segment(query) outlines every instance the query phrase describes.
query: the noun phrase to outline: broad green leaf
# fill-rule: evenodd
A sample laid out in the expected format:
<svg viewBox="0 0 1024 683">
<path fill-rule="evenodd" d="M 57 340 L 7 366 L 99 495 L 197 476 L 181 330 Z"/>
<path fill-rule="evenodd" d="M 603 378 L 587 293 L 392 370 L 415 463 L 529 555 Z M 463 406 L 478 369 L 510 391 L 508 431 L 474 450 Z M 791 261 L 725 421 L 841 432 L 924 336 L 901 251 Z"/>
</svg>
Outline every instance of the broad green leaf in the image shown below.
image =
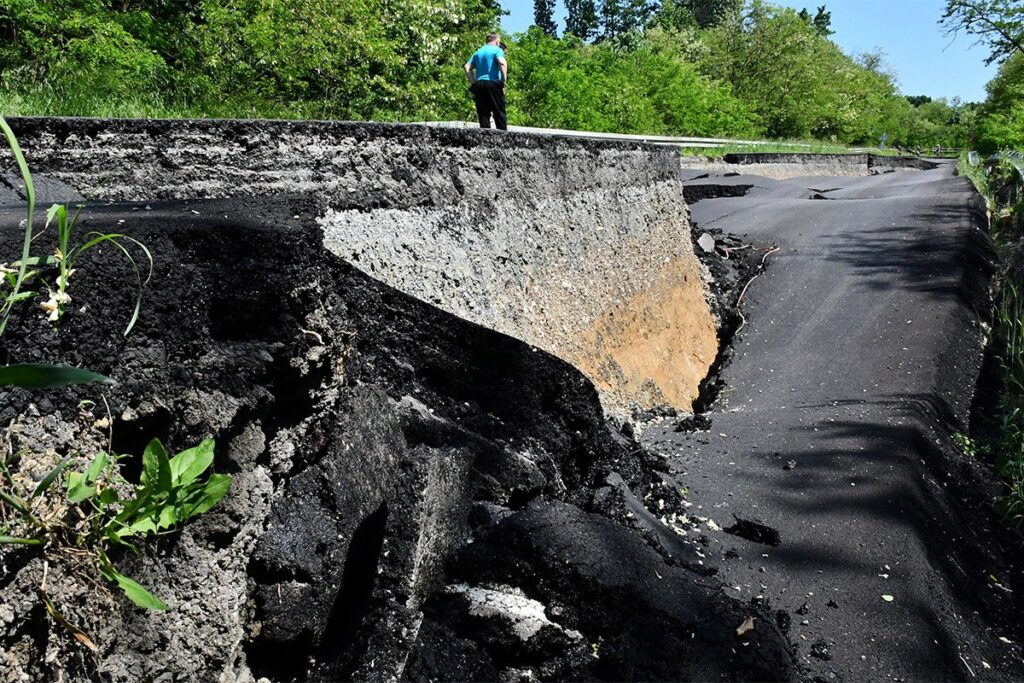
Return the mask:
<svg viewBox="0 0 1024 683">
<path fill-rule="evenodd" d="M 119 497 L 116 491 L 111 488 L 106 488 L 100 493 L 99 498 L 100 502 L 104 505 L 110 505 L 119 501 Z"/>
<path fill-rule="evenodd" d="M 94 459 L 85 472 L 85 478 L 87 483 L 91 484 L 95 483 L 99 476 L 111 460 L 108 454 L 104 452 L 100 452 Z"/>
<path fill-rule="evenodd" d="M 83 369 L 64 365 L 40 364 L 14 364 L 0 367 L 0 386 L 16 386 L 28 389 L 56 388 L 97 382 L 102 383 L 112 383 L 111 379 L 106 376 Z"/>
<path fill-rule="evenodd" d="M 196 491 L 194 496 L 190 496 L 190 501 L 182 506 L 182 512 L 180 521 L 185 521 L 206 512 L 214 507 L 226 494 L 230 487 L 232 479 L 229 475 L 221 474 L 212 474 L 202 487 Z"/>
<path fill-rule="evenodd" d="M 137 533 L 144 534 L 157 531 L 157 525 L 153 516 L 147 516 L 137 520 L 128 526 L 124 531 L 124 533 L 120 533 L 121 536 L 129 536 Z"/>
<path fill-rule="evenodd" d="M 172 482 L 170 465 L 167 453 L 160 441 L 154 438 L 147 446 L 143 454 L 143 468 L 140 483 L 140 487 L 150 489 L 155 493 L 166 493 L 170 491 Z"/>
<path fill-rule="evenodd" d="M 92 461 L 84 474 L 71 473 L 68 478 L 69 491 L 68 496 L 69 501 L 73 503 L 79 503 L 90 498 L 95 495 L 97 491 L 95 484 L 98 478 L 110 462 L 110 456 L 104 452 L 100 452 Z"/>
<path fill-rule="evenodd" d="M 63 470 L 70 459 L 65 458 L 44 477 L 39 483 L 35 489 L 30 499 L 34 499 L 46 492 Z"/>
<path fill-rule="evenodd" d="M 165 529 L 173 527 L 179 520 L 179 513 L 176 504 L 167 504 L 159 512 L 157 516 L 157 529 Z"/>
<path fill-rule="evenodd" d="M 111 566 L 108 569 L 109 578 L 115 581 L 129 599 L 138 606 L 143 608 L 163 611 L 168 609 L 168 605 L 154 595 L 141 585 L 132 579 L 122 574 Z"/>
<path fill-rule="evenodd" d="M 198 446 L 183 451 L 172 458 L 170 463 L 173 485 L 182 486 L 189 484 L 207 470 L 214 460 L 214 440 L 205 438 Z"/>
<path fill-rule="evenodd" d="M 68 490 L 68 500 L 72 503 L 76 504 L 84 501 L 92 497 L 96 492 L 95 487 L 87 484 L 85 475 L 77 472 L 72 472 L 68 474 L 67 482 Z"/>
<path fill-rule="evenodd" d="M 116 528 L 112 525 L 108 524 L 103 530 L 104 537 L 116 544 L 129 549 L 138 554 L 138 549 L 136 545 L 128 541 L 121 535 L 118 534 L 118 528 Z M 134 534 L 126 534 L 129 536 Z"/>
</svg>

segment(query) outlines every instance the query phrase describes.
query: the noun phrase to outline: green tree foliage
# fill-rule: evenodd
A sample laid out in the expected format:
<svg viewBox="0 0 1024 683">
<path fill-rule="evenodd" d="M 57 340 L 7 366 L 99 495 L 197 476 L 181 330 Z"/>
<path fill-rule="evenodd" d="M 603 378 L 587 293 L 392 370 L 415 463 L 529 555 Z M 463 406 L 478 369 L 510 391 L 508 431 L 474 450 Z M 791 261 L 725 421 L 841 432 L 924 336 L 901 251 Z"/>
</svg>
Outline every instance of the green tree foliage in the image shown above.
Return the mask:
<svg viewBox="0 0 1024 683">
<path fill-rule="evenodd" d="M 600 28 L 600 21 L 595 0 L 564 0 L 567 12 L 566 23 L 566 33 L 571 34 L 584 42 L 589 42 L 598 36 Z"/>
<path fill-rule="evenodd" d="M 814 137 L 846 141 L 876 142 L 883 132 L 893 136 L 900 120 L 900 107 L 910 107 L 898 94 L 894 79 L 881 64 L 881 60 L 873 57 L 859 62 L 844 53 L 793 10 L 774 7 L 754 0 L 741 15 L 705 33 L 713 56 L 703 67 L 712 78 L 731 82 L 736 95 L 749 104 L 759 116 L 767 136 L 786 138 Z"/>
<path fill-rule="evenodd" d="M 976 127 L 976 145 L 979 150 L 988 153 L 1006 149 L 1024 150 L 1024 53 L 1015 53 L 1002 64 L 997 75 L 987 86 L 988 98 L 978 111 Z"/>
<path fill-rule="evenodd" d="M 719 25 L 738 14 L 743 4 L 743 0 L 680 0 L 680 4 L 685 5 L 700 28 L 711 28 Z"/>
<path fill-rule="evenodd" d="M 654 15 L 655 5 L 647 0 L 603 0 L 600 5 L 601 35 L 600 40 L 622 41 L 625 36 L 637 33 L 647 26 Z"/>
<path fill-rule="evenodd" d="M 944 98 L 934 99 L 920 96 L 905 98 L 913 106 L 906 114 L 904 130 L 900 142 L 910 148 L 918 148 L 922 150 L 930 150 L 937 146 L 948 148 L 964 148 L 972 145 L 972 130 L 976 117 L 976 105 L 964 104 L 958 100 L 948 101 Z"/>
<path fill-rule="evenodd" d="M 608 43 L 589 45 L 572 36 L 560 41 L 552 39 L 537 29 L 533 29 L 515 44 L 513 61 L 518 87 L 509 91 L 510 118 L 525 125 L 551 126 L 597 131 L 747 135 L 756 131 L 755 116 L 732 95 L 728 86 L 712 83 L 675 50 L 677 37 L 660 29 L 651 31 L 647 39 L 635 50 L 623 51 Z"/>
<path fill-rule="evenodd" d="M 9 111 L 77 115 L 166 115 L 331 118 L 385 120 L 472 119 L 473 108 L 460 68 L 503 14 L 497 0 L 43 0 L 0 0 L 0 100 Z M 830 16 L 822 5 L 814 17 L 751 0 L 566 0 L 566 36 L 555 38 L 554 0 L 534 0 L 537 29 L 508 39 L 511 77 L 508 94 L 511 123 L 626 132 L 827 138 L 845 142 L 875 142 L 883 132 L 900 141 L 922 136 L 938 115 L 919 111 L 896 92 L 894 80 L 878 54 L 854 60 L 828 39 Z M 994 132 L 1002 124 L 990 117 Z"/>
<path fill-rule="evenodd" d="M 548 35 L 552 37 L 557 37 L 557 26 L 554 20 L 554 12 L 555 0 L 534 0 L 534 25 L 541 29 Z"/>
<path fill-rule="evenodd" d="M 7 90 L 29 85 L 88 94 L 81 107 L 88 110 L 101 100 L 131 98 L 141 91 L 166 100 L 174 97 L 190 110 L 198 108 L 211 115 L 279 115 L 398 119 L 433 116 L 460 116 L 469 109 L 462 84 L 450 77 L 496 24 L 502 10 L 495 0 L 159 0 L 0 0 L 0 67 Z M 72 110 L 57 113 L 92 113 Z"/>
<path fill-rule="evenodd" d="M 949 33 L 955 34 L 962 31 L 977 37 L 980 43 L 988 44 L 991 52 L 986 63 L 1001 62 L 1015 53 L 1019 54 L 1024 53 L 1024 4 L 1019 0 L 947 0 L 945 11 L 940 21 Z"/>
<path fill-rule="evenodd" d="M 819 6 L 816 13 L 813 17 L 807 9 L 803 8 L 798 14 L 801 20 L 814 27 L 817 33 L 823 37 L 827 37 L 835 32 L 831 30 L 831 12 L 826 11 L 826 6 Z"/>
<path fill-rule="evenodd" d="M 827 11 L 825 6 L 818 6 L 816 13 L 811 21 L 811 23 L 819 35 L 823 37 L 827 37 L 835 33 L 831 29 L 831 12 Z"/>
</svg>

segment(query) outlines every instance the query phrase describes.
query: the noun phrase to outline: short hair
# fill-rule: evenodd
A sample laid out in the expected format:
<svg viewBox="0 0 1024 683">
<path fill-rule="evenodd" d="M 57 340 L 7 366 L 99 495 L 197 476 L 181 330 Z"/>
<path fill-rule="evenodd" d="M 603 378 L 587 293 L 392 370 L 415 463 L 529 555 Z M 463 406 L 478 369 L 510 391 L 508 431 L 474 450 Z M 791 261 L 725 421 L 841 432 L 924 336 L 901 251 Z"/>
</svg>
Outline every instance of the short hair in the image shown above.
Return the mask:
<svg viewBox="0 0 1024 683">
<path fill-rule="evenodd" d="M 488 34 L 487 35 L 486 42 L 489 43 L 493 42 L 499 39 L 500 35 L 496 32 L 492 32 Z"/>
</svg>

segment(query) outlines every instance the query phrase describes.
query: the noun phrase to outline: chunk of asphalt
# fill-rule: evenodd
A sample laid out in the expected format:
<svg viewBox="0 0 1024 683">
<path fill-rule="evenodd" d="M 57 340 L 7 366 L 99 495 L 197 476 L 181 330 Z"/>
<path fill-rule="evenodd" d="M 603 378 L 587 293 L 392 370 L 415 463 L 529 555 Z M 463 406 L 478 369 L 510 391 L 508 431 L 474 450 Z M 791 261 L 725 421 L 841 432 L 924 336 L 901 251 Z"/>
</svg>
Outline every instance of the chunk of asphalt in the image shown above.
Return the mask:
<svg viewBox="0 0 1024 683">
<path fill-rule="evenodd" d="M 735 523 L 731 526 L 722 530 L 728 533 L 743 538 L 750 541 L 771 546 L 777 546 L 781 545 L 781 539 L 777 530 L 762 523 L 756 520 L 747 520 L 734 515 Z"/>
<path fill-rule="evenodd" d="M 684 418 L 678 422 L 675 428 L 674 432 L 691 432 L 706 431 L 710 429 L 711 425 L 711 421 L 706 415 L 700 414 L 697 414 Z"/>
</svg>

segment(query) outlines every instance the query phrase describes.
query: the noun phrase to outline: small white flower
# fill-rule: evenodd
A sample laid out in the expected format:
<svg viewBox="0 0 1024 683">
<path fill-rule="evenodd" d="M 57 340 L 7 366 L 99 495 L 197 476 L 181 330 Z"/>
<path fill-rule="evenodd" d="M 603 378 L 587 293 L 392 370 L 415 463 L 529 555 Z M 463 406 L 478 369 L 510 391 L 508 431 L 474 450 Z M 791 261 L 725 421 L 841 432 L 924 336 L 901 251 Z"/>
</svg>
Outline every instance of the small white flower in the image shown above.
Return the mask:
<svg viewBox="0 0 1024 683">
<path fill-rule="evenodd" d="M 59 318 L 60 314 L 61 305 L 69 303 L 72 299 L 67 293 L 57 292 L 52 292 L 50 298 L 46 301 L 41 303 L 40 306 L 48 315 L 48 320 L 52 322 L 57 322 Z"/>
<path fill-rule="evenodd" d="M 48 319 L 52 322 L 56 322 L 59 316 L 58 303 L 54 297 L 52 297 L 48 300 L 40 303 L 40 308 L 42 308 L 44 312 L 48 313 Z"/>
<path fill-rule="evenodd" d="M 67 285 L 67 281 L 74 273 L 76 269 L 71 269 L 67 272 L 66 276 L 63 274 L 57 276 L 56 281 L 57 286 L 61 289 L 66 289 Z"/>
</svg>

